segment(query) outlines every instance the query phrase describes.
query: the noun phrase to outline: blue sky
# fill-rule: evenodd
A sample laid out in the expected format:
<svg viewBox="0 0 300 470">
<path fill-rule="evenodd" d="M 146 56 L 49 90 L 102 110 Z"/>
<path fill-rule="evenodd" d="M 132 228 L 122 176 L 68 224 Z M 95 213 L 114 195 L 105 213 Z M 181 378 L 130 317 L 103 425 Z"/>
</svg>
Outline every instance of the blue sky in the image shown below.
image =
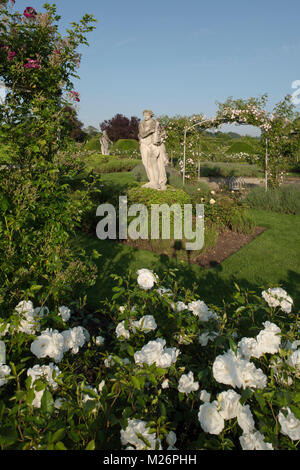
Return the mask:
<svg viewBox="0 0 300 470">
<path fill-rule="evenodd" d="M 294 80 L 300 79 L 300 27 L 300 0 L 289 0 L 285 2 L 274 0 L 215 0 L 209 3 L 198 0 L 119 0 L 102 1 L 92 0 L 58 0 L 56 4 L 63 19 L 62 27 L 73 21 L 78 21 L 84 13 L 93 13 L 98 21 L 96 30 L 89 35 L 90 48 L 82 47 L 83 58 L 79 72 L 81 80 L 75 82 L 75 89 L 80 92 L 79 118 L 87 125 L 94 125 L 119 113 L 129 117 L 133 115 L 140 117 L 144 108 L 152 109 L 156 115 L 188 115 L 202 113 L 212 117 L 217 109 L 216 101 L 225 101 L 227 97 L 246 98 L 269 93 L 269 109 L 287 94 L 293 92 L 291 85 Z M 45 1 L 38 0 L 16 0 L 16 8 L 22 11 L 27 5 L 40 10 Z M 244 127 L 241 133 L 252 133 L 251 129 Z"/>
</svg>

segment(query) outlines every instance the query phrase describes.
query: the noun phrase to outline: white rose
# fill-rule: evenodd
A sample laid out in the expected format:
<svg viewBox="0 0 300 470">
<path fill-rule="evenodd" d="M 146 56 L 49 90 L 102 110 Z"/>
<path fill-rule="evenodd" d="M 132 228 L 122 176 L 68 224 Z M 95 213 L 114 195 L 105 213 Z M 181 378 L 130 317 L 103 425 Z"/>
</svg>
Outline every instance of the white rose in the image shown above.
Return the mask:
<svg viewBox="0 0 300 470">
<path fill-rule="evenodd" d="M 199 397 L 201 401 L 206 402 L 210 402 L 211 394 L 206 391 L 207 390 L 202 390 L 200 393 Z"/>
<path fill-rule="evenodd" d="M 51 357 L 55 362 L 59 362 L 62 360 L 64 351 L 64 339 L 63 335 L 56 330 L 48 329 L 43 331 L 39 337 L 31 344 L 31 351 L 36 357 L 40 358 Z"/>
<path fill-rule="evenodd" d="M 101 336 L 97 336 L 95 339 L 95 344 L 98 346 L 102 346 L 105 342 L 105 338 Z"/>
<path fill-rule="evenodd" d="M 194 377 L 193 372 L 189 372 L 188 374 L 183 374 L 180 378 L 178 386 L 178 391 L 182 393 L 188 394 L 199 389 L 199 383 L 194 381 Z"/>
<path fill-rule="evenodd" d="M 239 409 L 241 406 L 238 400 L 242 397 L 241 396 L 233 390 L 229 390 L 223 392 L 218 395 L 217 400 L 218 409 L 221 408 L 219 411 L 220 415 L 226 420 L 231 419 L 236 417 Z"/>
<path fill-rule="evenodd" d="M 151 271 L 147 269 L 144 268 L 137 271 L 138 276 L 137 280 L 138 284 L 141 288 L 141 289 L 148 290 L 152 288 L 157 281 L 157 276 Z"/>
<path fill-rule="evenodd" d="M 211 311 L 206 304 L 202 301 L 198 300 L 199 301 L 192 301 L 192 302 L 188 304 L 188 308 L 196 317 L 197 315 L 200 320 L 201 321 L 206 322 L 210 320 L 211 319 L 215 319 L 217 318 L 216 314 L 211 312 Z"/>
<path fill-rule="evenodd" d="M 125 320 L 118 324 L 116 328 L 116 332 L 117 338 L 122 337 L 126 338 L 124 339 L 128 339 L 130 338 L 130 334 L 128 330 L 126 329 L 125 328 Z"/>
<path fill-rule="evenodd" d="M 10 374 L 11 370 L 9 366 L 5 365 L 0 365 L 0 387 L 6 384 L 7 382 L 6 378 L 5 377 Z"/>
<path fill-rule="evenodd" d="M 146 422 L 138 419 L 134 419 L 132 420 L 128 420 L 128 424 L 125 430 L 121 429 L 121 441 L 122 445 L 130 444 L 134 446 L 135 450 L 149 450 L 149 448 L 138 436 L 139 433 L 141 435 L 149 442 L 151 450 L 155 450 L 157 446 L 161 450 L 161 444 L 159 439 L 157 439 L 155 433 L 150 433 Z"/>
<path fill-rule="evenodd" d="M 225 423 L 223 418 L 218 411 L 217 406 L 213 403 L 205 403 L 200 406 L 198 416 L 199 421 L 202 428 L 205 432 L 216 435 L 220 434 L 224 428 Z"/>
<path fill-rule="evenodd" d="M 252 433 L 244 434 L 239 438 L 243 450 L 273 450 L 273 447 L 271 443 L 266 443 L 264 440 L 264 436 L 258 431 Z"/>
<path fill-rule="evenodd" d="M 67 322 L 70 318 L 71 314 L 71 310 L 67 307 L 66 306 L 62 306 L 58 308 L 59 314 L 62 317 L 63 321 Z"/>
<path fill-rule="evenodd" d="M 151 331 L 154 331 L 157 327 L 156 321 L 152 315 L 145 315 L 147 316 L 143 316 L 140 320 L 131 322 L 131 326 L 134 333 L 136 329 L 141 330 L 147 333 Z"/>
<path fill-rule="evenodd" d="M 296 418 L 294 414 L 292 412 L 288 406 L 287 408 L 283 408 L 279 413 L 278 418 L 278 420 L 281 426 L 281 433 L 288 436 L 290 439 L 295 440 L 299 440 L 300 438 L 300 420 Z M 287 411 L 287 417 L 283 412 L 284 410 L 285 414 Z"/>
<path fill-rule="evenodd" d="M 245 405 L 239 407 L 237 415 L 237 420 L 239 425 L 243 431 L 243 433 L 248 434 L 254 431 L 255 425 L 254 421 L 249 405 Z"/>
<path fill-rule="evenodd" d="M 267 353 L 274 354 L 278 352 L 281 341 L 281 336 L 278 334 L 282 332 L 279 327 L 273 323 L 267 321 L 263 325 L 265 326 L 264 330 L 260 331 L 256 338 L 258 349 L 262 354 Z"/>
</svg>

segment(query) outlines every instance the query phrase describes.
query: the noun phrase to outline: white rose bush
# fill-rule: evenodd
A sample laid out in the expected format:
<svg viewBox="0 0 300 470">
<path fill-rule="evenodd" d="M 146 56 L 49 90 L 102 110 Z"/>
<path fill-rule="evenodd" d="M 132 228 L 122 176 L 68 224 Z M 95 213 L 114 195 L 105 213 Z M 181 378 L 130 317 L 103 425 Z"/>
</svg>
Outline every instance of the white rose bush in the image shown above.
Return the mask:
<svg viewBox="0 0 300 470">
<path fill-rule="evenodd" d="M 162 277 L 143 267 L 130 279 L 113 276 L 116 282 L 112 297 L 102 302 L 93 322 L 91 313 L 77 312 L 65 305 L 61 307 L 35 306 L 33 300 L 21 299 L 12 312 L 0 318 L 1 345 L 0 364 L 0 449 L 79 450 L 269 450 L 298 449 L 300 441 L 300 357 L 299 320 L 292 298 L 280 286 L 246 294 L 236 284 L 236 292 L 231 303 L 222 306 L 222 298 L 214 305 L 208 305 L 191 290 L 182 289 L 174 280 L 175 272 L 170 271 Z"/>
</svg>

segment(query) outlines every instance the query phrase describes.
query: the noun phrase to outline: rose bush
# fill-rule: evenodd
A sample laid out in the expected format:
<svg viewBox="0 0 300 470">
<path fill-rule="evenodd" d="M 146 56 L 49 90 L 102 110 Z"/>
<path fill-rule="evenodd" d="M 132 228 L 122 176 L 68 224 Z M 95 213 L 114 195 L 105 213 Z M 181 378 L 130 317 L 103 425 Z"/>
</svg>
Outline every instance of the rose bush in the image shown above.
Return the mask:
<svg viewBox="0 0 300 470">
<path fill-rule="evenodd" d="M 292 308 L 287 312 L 265 300 L 265 290 L 260 293 L 244 293 L 238 288 L 231 303 L 222 307 L 207 305 L 190 290 L 182 290 L 174 280 L 175 272 L 169 271 L 162 280 L 156 275 L 151 287 L 139 282 L 140 269 L 134 282 L 114 276 L 117 283 L 112 298 L 102 304 L 101 313 L 108 321 L 105 328 L 98 328 L 92 323 L 83 328 L 76 313 L 66 306 L 55 309 L 35 306 L 31 301 L 20 301 L 7 319 L 0 319 L 2 350 L 0 370 L 0 445 L 1 449 L 182 449 L 227 449 L 264 450 L 295 449 L 299 447 L 300 414 L 299 349 L 299 319 L 291 298 L 284 290 L 272 290 L 290 301 Z M 208 335 L 211 339 L 203 344 L 203 335 Z M 30 321 L 30 328 L 24 328 L 24 322 Z M 151 271 L 144 269 L 151 280 Z"/>
</svg>

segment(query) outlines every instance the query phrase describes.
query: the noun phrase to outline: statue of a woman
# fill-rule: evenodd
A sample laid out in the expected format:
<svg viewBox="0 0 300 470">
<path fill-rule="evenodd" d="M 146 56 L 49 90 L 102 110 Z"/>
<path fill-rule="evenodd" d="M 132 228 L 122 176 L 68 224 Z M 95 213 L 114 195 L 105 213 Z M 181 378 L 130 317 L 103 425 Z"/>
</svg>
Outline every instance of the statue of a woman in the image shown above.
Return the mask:
<svg viewBox="0 0 300 470">
<path fill-rule="evenodd" d="M 160 190 L 165 190 L 167 178 L 165 169 L 166 159 L 165 147 L 163 143 L 164 139 L 163 131 L 158 120 L 156 121 L 153 119 L 154 113 L 148 109 L 143 112 L 144 119 L 139 126 L 139 134 L 140 148 L 142 159 L 149 181 L 143 186 Z"/>
<path fill-rule="evenodd" d="M 109 145 L 113 143 L 112 142 L 109 138 L 106 130 L 104 130 L 100 138 L 101 151 L 102 155 L 109 155 Z"/>
</svg>

